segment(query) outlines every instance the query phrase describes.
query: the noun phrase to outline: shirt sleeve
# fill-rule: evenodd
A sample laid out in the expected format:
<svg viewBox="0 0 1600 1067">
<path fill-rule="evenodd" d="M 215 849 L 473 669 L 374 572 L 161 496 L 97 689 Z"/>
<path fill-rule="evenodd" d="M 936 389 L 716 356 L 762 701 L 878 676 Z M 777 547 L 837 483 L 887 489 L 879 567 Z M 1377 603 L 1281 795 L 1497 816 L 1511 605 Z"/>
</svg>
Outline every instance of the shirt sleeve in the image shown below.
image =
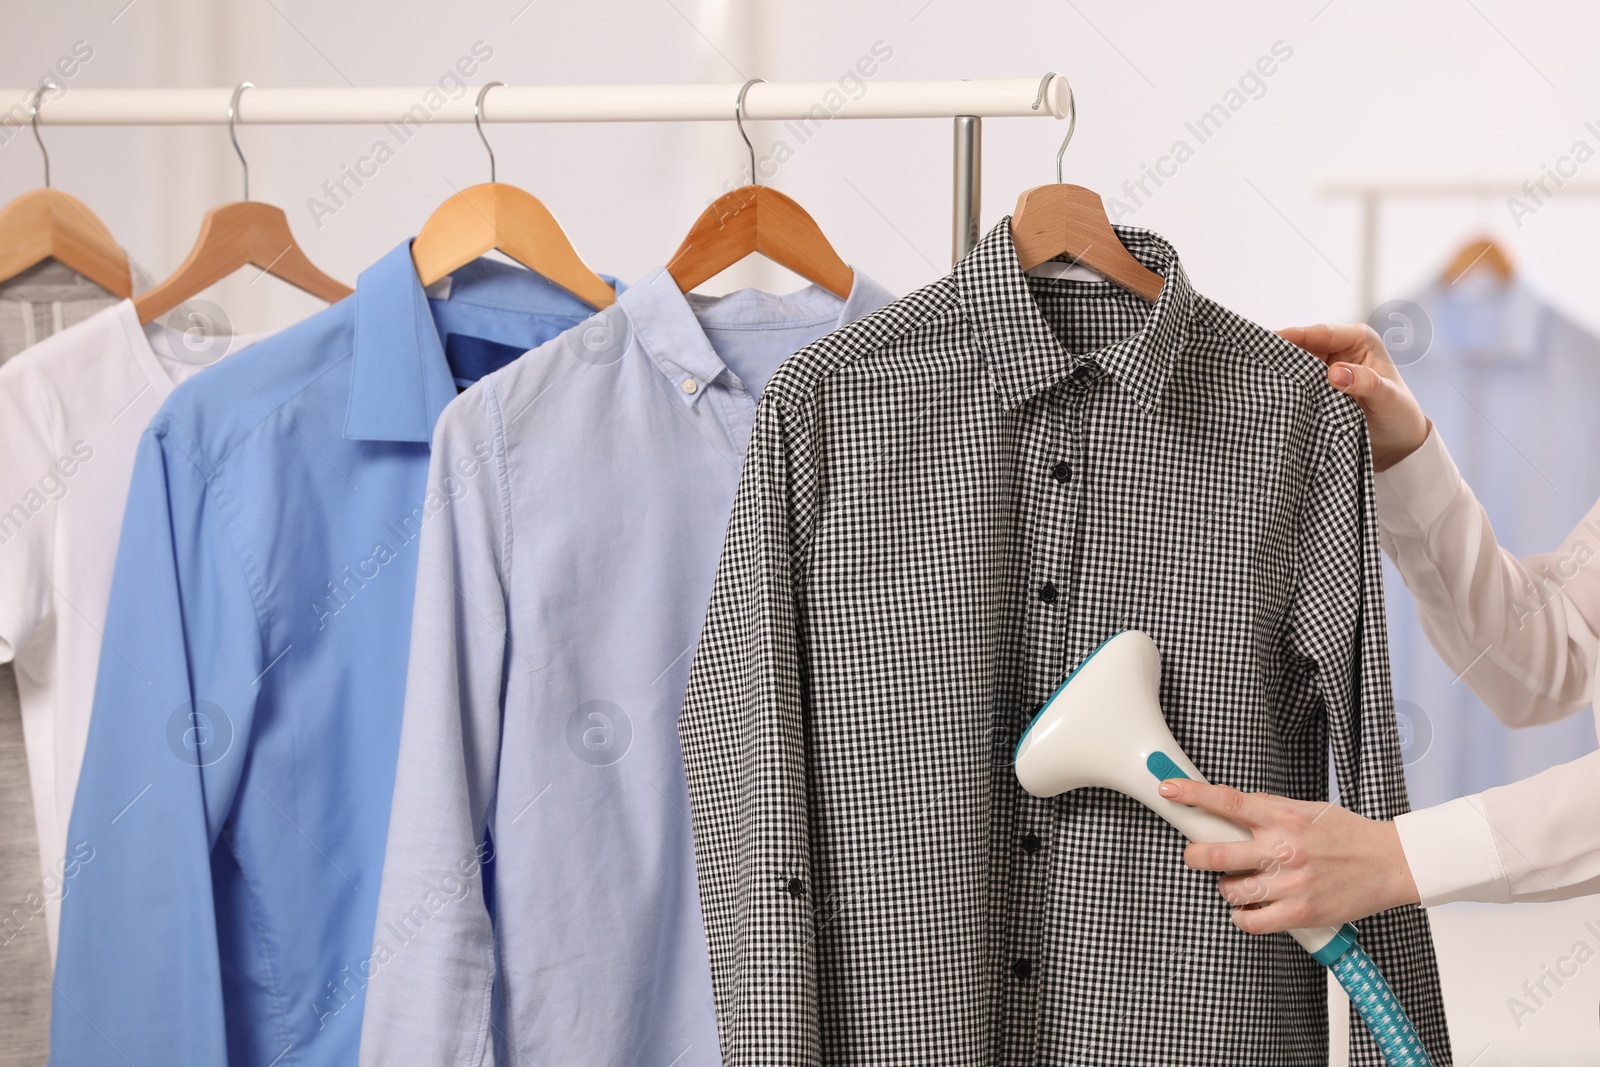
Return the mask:
<svg viewBox="0 0 1600 1067">
<path fill-rule="evenodd" d="M 1370 818 L 1391 820 L 1409 808 L 1388 661 L 1380 553 L 1369 448 L 1364 426 L 1358 413 L 1351 412 L 1324 431 L 1328 435 L 1302 512 L 1299 550 L 1300 583 L 1291 608 L 1290 625 L 1296 651 L 1316 672 L 1342 805 Z M 1361 943 L 1382 971 L 1435 1062 L 1447 1062 L 1450 1046 L 1430 928 L 1424 911 L 1413 904 L 1380 913 L 1360 922 Z M 1351 1012 L 1351 1064 L 1382 1067 L 1383 1057 L 1358 1014 Z"/>
<path fill-rule="evenodd" d="M 690 794 L 700 892 L 709 945 L 720 1040 L 725 1066 L 770 1062 L 821 1065 L 809 844 L 805 677 L 797 576 L 817 483 L 806 457 L 805 438 L 770 391 L 761 399 L 679 725 Z"/>
<path fill-rule="evenodd" d="M 49 610 L 55 519 L 55 503 L 67 492 L 68 480 L 79 457 L 58 455 L 54 446 L 60 415 L 49 394 L 41 388 L 27 360 L 13 360 L 0 370 L 0 663 L 11 662 Z"/>
<path fill-rule="evenodd" d="M 1425 633 L 1442 658 L 1507 726 L 1526 726 L 1557 720 L 1580 710 L 1591 702 L 1595 664 L 1600 654 L 1600 503 L 1591 511 L 1557 551 L 1520 560 L 1498 545 L 1486 514 L 1456 468 L 1436 428 L 1416 452 L 1376 477 L 1378 510 L 1384 546 L 1415 599 Z"/>
<path fill-rule="evenodd" d="M 1488 821 L 1481 794 L 1402 814 L 1395 821 L 1401 846 L 1424 908 L 1460 900 L 1507 903 L 1511 896 L 1491 825 Z"/>
<path fill-rule="evenodd" d="M 1400 816 L 1396 821 L 1402 847 L 1425 907 L 1461 900 L 1499 903 L 1560 900 L 1600 892 L 1600 829 L 1593 816 L 1600 804 L 1600 752 L 1595 752 L 1508 785 Z"/>
<path fill-rule="evenodd" d="M 77 867 L 64 900 L 52 1012 L 51 1064 L 66 1067 L 136 1063 L 226 1063 L 228 1056 L 211 859 L 214 846 L 230 847 L 228 819 L 243 774 L 263 665 L 260 618 L 228 524 L 226 501 L 209 491 L 208 470 L 191 447 L 153 427 L 139 443 L 113 578 L 87 747 L 69 829 L 67 859 Z"/>
<path fill-rule="evenodd" d="M 1556 551 L 1520 560 L 1498 545 L 1486 514 L 1457 469 L 1436 429 L 1420 449 L 1377 477 L 1377 502 L 1385 547 L 1412 592 L 1430 642 L 1503 722 L 1516 727 L 1548 722 L 1572 714 L 1590 703 L 1600 640 L 1600 574 L 1595 567 L 1600 540 L 1600 503 Z M 1554 900 L 1600 891 L 1600 833 L 1592 814 L 1600 804 L 1600 752 L 1520 781 L 1397 818 L 1396 822 L 1405 854 L 1425 907 L 1460 900 L 1496 902 Z"/>
<path fill-rule="evenodd" d="M 486 832 L 497 781 L 507 640 L 505 567 L 509 567 L 503 505 L 506 497 L 504 443 L 493 380 L 486 380 L 448 406 L 435 430 L 427 499 L 449 500 L 422 528 L 403 719 L 372 958 L 377 969 L 367 988 L 359 1061 L 364 1067 L 408 1063 L 492 1065 L 491 1004 L 495 973 L 495 941 L 483 888 L 482 865 L 489 859 Z M 464 495 L 453 488 L 463 481 L 475 486 Z"/>
</svg>

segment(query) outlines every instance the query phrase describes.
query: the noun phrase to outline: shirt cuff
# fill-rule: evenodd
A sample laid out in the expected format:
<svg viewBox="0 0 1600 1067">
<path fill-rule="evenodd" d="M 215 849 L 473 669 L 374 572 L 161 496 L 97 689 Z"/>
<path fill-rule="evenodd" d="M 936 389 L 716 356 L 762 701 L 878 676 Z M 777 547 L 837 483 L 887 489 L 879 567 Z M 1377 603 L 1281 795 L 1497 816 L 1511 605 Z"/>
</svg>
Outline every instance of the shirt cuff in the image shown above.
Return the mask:
<svg viewBox="0 0 1600 1067">
<path fill-rule="evenodd" d="M 1403 852 L 1418 890 L 1421 906 L 1430 907 L 1461 900 L 1500 903 L 1511 901 L 1508 881 L 1495 842 L 1492 828 L 1484 814 L 1481 794 L 1400 815 L 1395 821 Z"/>
<path fill-rule="evenodd" d="M 1422 534 L 1433 524 L 1455 498 L 1463 483 L 1459 472 L 1435 427 L 1431 427 L 1422 445 L 1409 455 L 1383 472 L 1375 472 L 1374 479 L 1379 522 L 1384 529 L 1401 534 Z"/>
</svg>

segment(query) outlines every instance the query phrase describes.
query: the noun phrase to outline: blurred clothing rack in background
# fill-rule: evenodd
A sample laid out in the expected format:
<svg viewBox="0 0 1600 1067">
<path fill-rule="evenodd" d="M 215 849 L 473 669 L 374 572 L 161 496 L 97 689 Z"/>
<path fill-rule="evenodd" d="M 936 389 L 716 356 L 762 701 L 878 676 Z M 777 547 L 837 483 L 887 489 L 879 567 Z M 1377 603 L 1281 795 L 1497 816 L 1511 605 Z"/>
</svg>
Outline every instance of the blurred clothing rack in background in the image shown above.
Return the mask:
<svg viewBox="0 0 1600 1067">
<path fill-rule="evenodd" d="M 1382 221 L 1380 210 L 1383 200 L 1395 198 L 1502 197 L 1526 203 L 1531 211 L 1547 204 L 1558 195 L 1600 195 L 1600 182 L 1579 182 L 1545 172 L 1536 180 L 1449 181 L 1445 180 L 1385 181 L 1348 180 L 1327 185 L 1322 191 L 1328 196 L 1357 198 L 1360 203 L 1359 318 L 1365 320 L 1377 306 L 1377 259 Z"/>
</svg>

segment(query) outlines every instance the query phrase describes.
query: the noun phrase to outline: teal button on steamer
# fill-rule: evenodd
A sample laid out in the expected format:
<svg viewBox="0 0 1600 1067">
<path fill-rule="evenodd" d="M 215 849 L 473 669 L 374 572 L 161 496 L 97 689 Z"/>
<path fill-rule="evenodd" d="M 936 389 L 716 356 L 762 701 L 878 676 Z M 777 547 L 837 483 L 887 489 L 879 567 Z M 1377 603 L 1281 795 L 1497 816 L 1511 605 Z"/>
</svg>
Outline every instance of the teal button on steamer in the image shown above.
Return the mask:
<svg viewBox="0 0 1600 1067">
<path fill-rule="evenodd" d="M 1250 831 L 1218 816 L 1159 796 L 1159 782 L 1173 778 L 1205 780 L 1172 737 L 1159 704 L 1160 656 L 1150 636 L 1138 631 L 1124 631 L 1107 640 L 1080 664 L 1039 711 L 1019 741 L 1014 759 L 1019 782 L 1033 796 L 1050 797 L 1078 788 L 1097 787 L 1117 790 L 1144 804 L 1193 841 L 1251 841 Z M 1315 959 L 1333 972 L 1374 1038 L 1387 1064 L 1393 1067 L 1431 1067 L 1430 1060 L 1411 1023 L 1375 964 L 1360 946 L 1353 924 L 1288 931 Z"/>
</svg>

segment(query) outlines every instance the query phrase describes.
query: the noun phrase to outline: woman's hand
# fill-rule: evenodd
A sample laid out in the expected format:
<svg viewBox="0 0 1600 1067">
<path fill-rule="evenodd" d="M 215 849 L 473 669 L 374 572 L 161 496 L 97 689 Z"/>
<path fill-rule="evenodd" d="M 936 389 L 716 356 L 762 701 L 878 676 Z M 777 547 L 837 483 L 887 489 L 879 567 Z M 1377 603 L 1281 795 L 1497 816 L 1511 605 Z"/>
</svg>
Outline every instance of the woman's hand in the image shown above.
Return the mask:
<svg viewBox="0 0 1600 1067">
<path fill-rule="evenodd" d="M 1255 834 L 1252 842 L 1190 843 L 1185 850 L 1185 862 L 1194 869 L 1231 873 L 1219 879 L 1219 891 L 1234 908 L 1232 920 L 1242 931 L 1255 934 L 1326 925 L 1335 926 L 1420 899 L 1393 822 L 1373 821 L 1333 804 L 1293 800 L 1264 793 L 1244 794 L 1233 788 L 1174 778 L 1160 784 L 1161 794 L 1180 803 L 1197 806 L 1244 826 Z"/>
<path fill-rule="evenodd" d="M 1286 340 L 1310 352 L 1328 364 L 1328 383 L 1357 400 L 1366 416 L 1374 470 L 1383 471 L 1411 454 L 1426 440 L 1431 424 L 1404 382 L 1378 334 L 1366 324 L 1345 324 L 1287 328 L 1276 332 Z"/>
</svg>

